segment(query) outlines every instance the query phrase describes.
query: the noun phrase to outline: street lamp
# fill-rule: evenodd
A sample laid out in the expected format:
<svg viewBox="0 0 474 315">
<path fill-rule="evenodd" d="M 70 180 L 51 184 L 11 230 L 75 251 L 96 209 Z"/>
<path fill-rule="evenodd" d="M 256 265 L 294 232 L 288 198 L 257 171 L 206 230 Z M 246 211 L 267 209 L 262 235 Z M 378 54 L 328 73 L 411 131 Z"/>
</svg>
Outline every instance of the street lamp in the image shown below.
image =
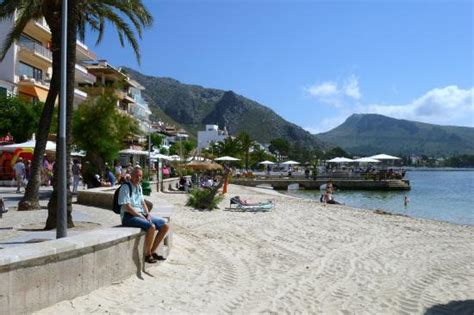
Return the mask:
<svg viewBox="0 0 474 315">
<path fill-rule="evenodd" d="M 58 139 L 58 149 L 59 153 L 58 170 L 58 181 L 57 185 L 58 189 L 57 219 L 56 224 L 57 227 L 56 232 L 56 238 L 62 238 L 67 236 L 67 187 L 66 164 L 66 118 L 67 96 L 67 23 L 68 0 L 63 0 L 62 5 L 62 12 L 61 49 L 61 57 L 60 108 L 59 114 Z"/>
<path fill-rule="evenodd" d="M 150 178 L 147 178 L 151 181 L 152 178 L 151 173 L 151 123 L 152 122 L 148 121 L 148 177 Z"/>
</svg>

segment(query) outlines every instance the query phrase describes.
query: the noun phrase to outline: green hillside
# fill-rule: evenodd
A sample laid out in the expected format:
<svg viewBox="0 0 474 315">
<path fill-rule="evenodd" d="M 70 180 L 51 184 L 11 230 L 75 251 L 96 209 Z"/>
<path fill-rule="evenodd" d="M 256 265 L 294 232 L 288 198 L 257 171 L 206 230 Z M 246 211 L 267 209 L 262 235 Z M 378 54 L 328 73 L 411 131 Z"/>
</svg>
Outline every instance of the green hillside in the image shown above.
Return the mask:
<svg viewBox="0 0 474 315">
<path fill-rule="evenodd" d="M 415 154 L 433 156 L 447 156 L 463 154 L 474 154 L 474 128 L 436 125 L 418 122 L 397 119 L 375 114 L 353 114 L 341 125 L 328 132 L 316 135 L 323 140 L 331 143 L 335 143 L 353 154 L 360 155 L 370 155 L 383 152 L 384 153 L 399 155 Z"/>
<path fill-rule="evenodd" d="M 244 97 L 233 92 L 206 88 L 200 86 L 184 84 L 174 79 L 147 76 L 131 69 L 126 69 L 127 73 L 147 89 L 143 93 L 148 101 L 152 112 L 159 117 L 161 112 L 196 136 L 198 130 L 203 130 L 205 124 L 218 124 L 220 128 L 226 127 L 230 134 L 234 135 L 242 131 L 247 132 L 252 138 L 261 143 L 269 143 L 271 139 L 283 138 L 293 143 L 309 148 L 317 149 L 325 146 L 321 140 L 300 127 L 285 120 L 267 107 Z"/>
</svg>

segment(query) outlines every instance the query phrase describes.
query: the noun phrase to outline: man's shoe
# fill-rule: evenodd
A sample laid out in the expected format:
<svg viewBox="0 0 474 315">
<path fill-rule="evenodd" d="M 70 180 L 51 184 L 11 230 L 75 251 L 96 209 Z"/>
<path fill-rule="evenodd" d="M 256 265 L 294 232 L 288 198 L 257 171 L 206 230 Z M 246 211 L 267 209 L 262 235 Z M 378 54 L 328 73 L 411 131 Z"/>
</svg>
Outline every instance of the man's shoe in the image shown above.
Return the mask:
<svg viewBox="0 0 474 315">
<path fill-rule="evenodd" d="M 166 258 L 162 256 L 160 256 L 156 253 L 153 253 L 152 256 L 154 259 L 162 261 L 166 260 Z"/>
<path fill-rule="evenodd" d="M 154 255 L 149 255 L 151 256 L 146 256 L 145 258 L 145 262 L 150 263 L 155 263 L 158 261 L 152 256 Z"/>
</svg>

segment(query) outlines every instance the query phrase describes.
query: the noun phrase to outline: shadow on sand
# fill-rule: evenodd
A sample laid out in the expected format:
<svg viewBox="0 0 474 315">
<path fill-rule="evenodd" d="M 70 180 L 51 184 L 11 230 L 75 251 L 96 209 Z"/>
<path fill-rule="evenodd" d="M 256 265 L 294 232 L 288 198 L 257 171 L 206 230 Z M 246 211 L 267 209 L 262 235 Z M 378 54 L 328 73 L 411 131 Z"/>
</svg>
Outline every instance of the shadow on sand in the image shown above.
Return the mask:
<svg viewBox="0 0 474 315">
<path fill-rule="evenodd" d="M 465 300 L 463 301 L 452 301 L 446 304 L 440 304 L 434 305 L 425 311 L 424 315 L 449 315 L 474 315 L 474 300 Z"/>
</svg>

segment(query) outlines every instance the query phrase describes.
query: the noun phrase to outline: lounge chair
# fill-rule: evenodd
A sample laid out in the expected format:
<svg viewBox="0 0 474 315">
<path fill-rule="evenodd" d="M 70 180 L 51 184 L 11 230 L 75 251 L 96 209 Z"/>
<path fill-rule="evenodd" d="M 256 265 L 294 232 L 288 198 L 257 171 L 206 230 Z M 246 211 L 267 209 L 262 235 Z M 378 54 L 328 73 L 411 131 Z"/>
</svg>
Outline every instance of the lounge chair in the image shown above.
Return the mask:
<svg viewBox="0 0 474 315">
<path fill-rule="evenodd" d="M 268 211 L 272 209 L 274 205 L 270 200 L 264 202 L 254 203 L 249 203 L 239 198 L 241 197 L 237 196 L 236 196 L 230 199 L 230 209 L 234 209 L 242 211 Z M 235 208 L 231 208 L 234 203 L 236 206 Z"/>
</svg>

